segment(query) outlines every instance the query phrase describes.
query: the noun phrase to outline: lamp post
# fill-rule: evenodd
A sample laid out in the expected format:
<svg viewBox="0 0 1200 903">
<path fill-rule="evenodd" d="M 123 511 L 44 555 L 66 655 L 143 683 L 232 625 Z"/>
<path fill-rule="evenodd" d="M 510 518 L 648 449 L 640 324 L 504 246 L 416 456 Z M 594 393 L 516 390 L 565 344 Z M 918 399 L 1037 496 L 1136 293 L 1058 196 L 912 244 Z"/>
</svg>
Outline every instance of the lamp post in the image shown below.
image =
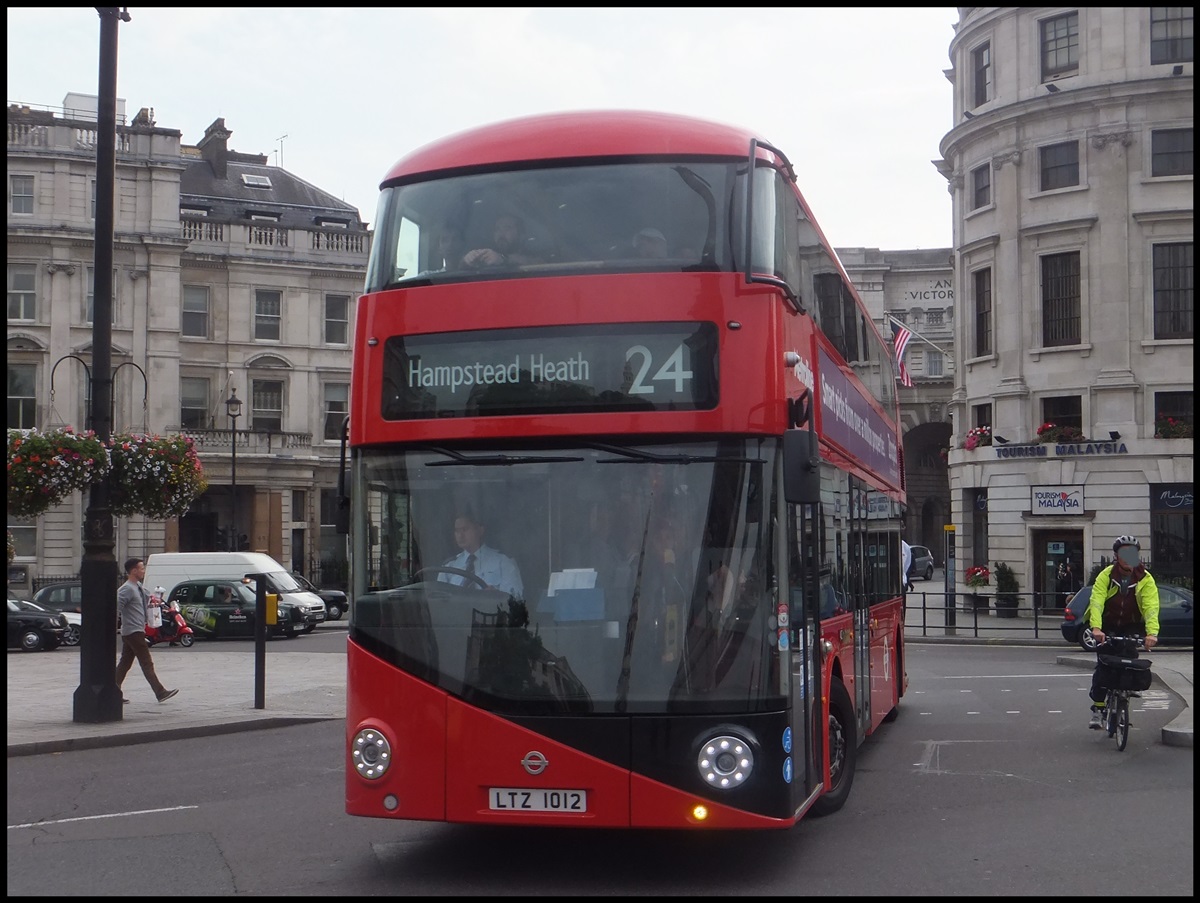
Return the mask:
<svg viewBox="0 0 1200 903">
<path fill-rule="evenodd" d="M 231 387 L 231 396 L 224 402 L 231 422 L 231 530 L 230 551 L 238 551 L 237 507 L 236 458 L 237 438 L 236 421 L 239 415 L 243 402 L 236 397 L 236 389 Z"/>
<path fill-rule="evenodd" d="M 83 554 L 80 566 L 83 616 L 80 645 L 80 683 L 73 696 L 73 720 L 78 723 L 101 723 L 122 721 L 122 693 L 115 679 L 113 623 L 117 620 L 116 591 L 120 576 L 115 557 L 115 530 L 108 477 L 91 485 L 83 525 Z M 96 8 L 100 17 L 99 84 L 97 108 L 94 313 L 92 349 L 90 420 L 100 442 L 110 439 L 112 420 L 112 276 L 114 225 L 118 23 L 131 21 L 127 11 L 119 8 Z"/>
</svg>

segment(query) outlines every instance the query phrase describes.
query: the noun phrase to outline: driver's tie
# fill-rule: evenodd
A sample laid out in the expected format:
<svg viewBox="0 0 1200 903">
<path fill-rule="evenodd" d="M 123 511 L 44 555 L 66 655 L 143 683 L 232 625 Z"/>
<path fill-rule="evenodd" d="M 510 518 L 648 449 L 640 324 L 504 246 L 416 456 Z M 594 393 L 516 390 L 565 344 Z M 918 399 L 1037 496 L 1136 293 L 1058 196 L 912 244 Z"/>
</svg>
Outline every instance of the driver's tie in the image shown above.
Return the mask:
<svg viewBox="0 0 1200 903">
<path fill-rule="evenodd" d="M 476 557 L 475 553 L 469 553 L 466 561 L 465 568 L 466 571 L 473 576 L 477 575 L 475 567 L 476 563 Z M 475 588 L 479 586 L 473 581 L 463 579 L 463 585 Z"/>
</svg>

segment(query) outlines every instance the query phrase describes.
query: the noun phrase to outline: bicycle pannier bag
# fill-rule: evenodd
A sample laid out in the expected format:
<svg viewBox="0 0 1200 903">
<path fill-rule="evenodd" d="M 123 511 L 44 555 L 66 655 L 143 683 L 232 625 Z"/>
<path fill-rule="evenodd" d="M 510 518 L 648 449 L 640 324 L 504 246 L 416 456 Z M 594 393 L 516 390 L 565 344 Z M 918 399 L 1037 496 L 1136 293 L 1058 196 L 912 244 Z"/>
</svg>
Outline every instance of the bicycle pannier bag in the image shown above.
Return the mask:
<svg viewBox="0 0 1200 903">
<path fill-rule="evenodd" d="M 1152 680 L 1150 668 L 1151 664 L 1148 660 L 1123 658 L 1121 657 L 1102 654 L 1098 656 L 1100 685 L 1106 689 L 1137 691 L 1145 690 L 1150 687 Z"/>
</svg>

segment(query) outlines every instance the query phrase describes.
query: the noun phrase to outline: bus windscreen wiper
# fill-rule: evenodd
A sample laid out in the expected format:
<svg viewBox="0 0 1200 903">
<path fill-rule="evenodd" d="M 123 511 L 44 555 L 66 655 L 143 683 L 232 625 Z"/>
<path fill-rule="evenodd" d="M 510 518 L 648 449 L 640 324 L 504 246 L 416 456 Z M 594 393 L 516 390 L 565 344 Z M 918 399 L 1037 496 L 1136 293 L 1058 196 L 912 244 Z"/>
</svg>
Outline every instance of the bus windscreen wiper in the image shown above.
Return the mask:
<svg viewBox="0 0 1200 903">
<path fill-rule="evenodd" d="M 428 467 L 465 465 L 470 466 L 507 466 L 525 464 L 560 462 L 571 463 L 586 460 L 581 456 L 550 456 L 491 454 L 476 456 L 469 456 L 452 450 L 439 447 L 428 447 L 426 450 L 447 456 L 453 460 L 425 462 Z"/>
<path fill-rule="evenodd" d="M 587 447 L 621 456 L 620 458 L 597 459 L 596 464 L 643 462 L 680 464 L 730 462 L 766 464 L 765 459 L 757 457 L 718 455 L 660 454 L 643 450 L 600 443 L 586 443 Z"/>
</svg>

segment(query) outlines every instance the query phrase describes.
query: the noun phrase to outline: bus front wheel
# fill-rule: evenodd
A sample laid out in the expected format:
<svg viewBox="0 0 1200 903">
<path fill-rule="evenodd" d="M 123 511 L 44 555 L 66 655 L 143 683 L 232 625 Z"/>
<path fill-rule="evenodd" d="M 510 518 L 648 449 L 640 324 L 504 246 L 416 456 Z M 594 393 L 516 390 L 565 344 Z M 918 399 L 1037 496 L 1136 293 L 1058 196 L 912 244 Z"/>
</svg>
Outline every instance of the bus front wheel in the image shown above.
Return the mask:
<svg viewBox="0 0 1200 903">
<path fill-rule="evenodd" d="M 843 684 L 836 679 L 831 682 L 827 742 L 830 771 L 830 785 L 824 794 L 815 801 L 811 811 L 818 816 L 831 814 L 841 809 L 849 796 L 854 777 L 857 747 L 856 724 L 853 703 Z"/>
</svg>

